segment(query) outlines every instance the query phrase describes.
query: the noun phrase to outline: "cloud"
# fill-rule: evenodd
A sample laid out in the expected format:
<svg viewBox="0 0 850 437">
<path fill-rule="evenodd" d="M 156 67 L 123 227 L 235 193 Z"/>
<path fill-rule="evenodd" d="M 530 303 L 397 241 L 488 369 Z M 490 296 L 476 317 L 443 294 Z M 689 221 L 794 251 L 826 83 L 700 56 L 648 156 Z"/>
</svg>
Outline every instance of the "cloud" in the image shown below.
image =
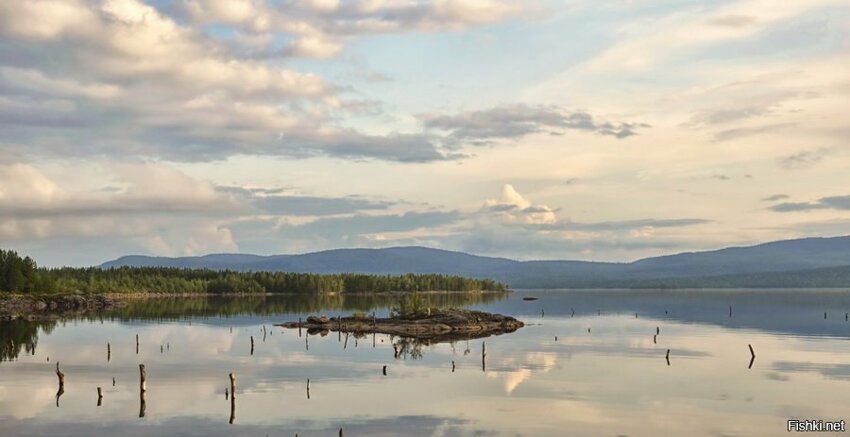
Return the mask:
<svg viewBox="0 0 850 437">
<path fill-rule="evenodd" d="M 799 169 L 813 166 L 821 161 L 826 157 L 835 152 L 835 150 L 831 148 L 822 147 L 816 149 L 803 151 L 777 159 L 779 167 L 789 170 Z"/>
<path fill-rule="evenodd" d="M 337 0 L 305 0 L 269 3 L 250 0 L 181 0 L 173 10 L 177 15 L 197 24 L 223 24 L 237 27 L 243 34 L 272 34 L 277 38 L 291 41 L 277 53 L 286 56 L 321 58 L 336 56 L 342 49 L 345 43 L 354 39 L 371 35 L 422 32 L 454 31 L 494 23 L 526 14 L 526 10 L 534 8 L 532 4 L 520 5 L 514 2 L 494 0 L 391 1 L 360 0 L 341 2 Z M 268 38 L 268 45 L 276 38 Z"/>
<path fill-rule="evenodd" d="M 644 219 L 616 221 L 585 223 L 575 222 L 566 222 L 559 226 L 560 229 L 589 230 L 597 231 L 604 230 L 631 230 L 645 228 L 670 228 L 694 226 L 713 222 L 712 220 L 691 218 L 686 218 L 682 219 Z"/>
<path fill-rule="evenodd" d="M 10 152 L 29 159 L 121 155 L 177 161 L 202 161 L 220 159 L 239 154 L 303 157 L 324 156 L 404 162 L 426 162 L 461 158 L 463 154 L 443 152 L 432 135 L 417 133 L 365 133 L 335 122 L 345 111 L 361 111 L 364 103 L 344 96 L 347 91 L 314 74 L 299 72 L 275 62 L 233 56 L 216 39 L 137 0 L 102 1 L 35 2 L 4 2 L 0 7 L 0 79 L 0 144 Z M 258 13 L 260 2 L 233 1 L 225 2 L 184 2 L 213 21 L 226 17 L 241 21 Z M 306 38 L 300 44 L 303 49 L 329 54 L 334 48 Z"/>
<path fill-rule="evenodd" d="M 621 139 L 636 135 L 636 128 L 649 126 L 641 123 L 601 121 L 586 112 L 569 112 L 554 106 L 513 104 L 493 107 L 488 109 L 463 112 L 452 115 L 443 115 L 425 114 L 420 117 L 426 129 L 446 132 L 449 140 L 460 142 L 487 143 L 491 140 L 500 139 L 515 140 L 530 134 L 543 133 L 557 134 L 567 130 L 581 130 L 614 137 Z"/>
<path fill-rule="evenodd" d="M 819 210 L 829 209 L 836 210 L 850 210 L 850 195 L 834 196 L 824 197 L 812 202 L 785 202 L 771 206 L 769 209 L 776 212 L 793 212 Z"/>
<path fill-rule="evenodd" d="M 763 201 L 767 202 L 771 202 L 788 199 L 789 197 L 788 195 L 782 194 L 776 194 L 760 199 Z"/>
<path fill-rule="evenodd" d="M 235 194 L 248 203 L 264 212 L 278 215 L 295 216 L 322 216 L 346 214 L 371 210 L 385 210 L 395 205 L 395 202 L 371 200 L 355 196 L 343 197 L 325 197 L 290 195 L 282 194 L 283 189 L 253 189 L 241 187 L 218 187 L 219 191 Z"/>
<path fill-rule="evenodd" d="M 511 184 L 505 184 L 502 188 L 501 194 L 499 199 L 495 199 L 487 200 L 481 210 L 486 213 L 494 216 L 501 221 L 511 223 L 533 223 L 537 224 L 548 223 L 553 223 L 556 221 L 555 210 L 545 205 L 534 205 L 515 190 Z"/>
</svg>

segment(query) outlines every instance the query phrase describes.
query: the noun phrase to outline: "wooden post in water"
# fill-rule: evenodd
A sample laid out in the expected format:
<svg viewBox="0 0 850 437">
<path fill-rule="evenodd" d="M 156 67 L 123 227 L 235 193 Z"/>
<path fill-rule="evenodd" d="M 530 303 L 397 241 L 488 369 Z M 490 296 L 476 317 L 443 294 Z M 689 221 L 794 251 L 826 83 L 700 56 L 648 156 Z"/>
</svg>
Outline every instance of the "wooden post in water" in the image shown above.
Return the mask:
<svg viewBox="0 0 850 437">
<path fill-rule="evenodd" d="M 731 319 L 732 315 L 732 305 L 729 305 L 729 316 Z"/>
<path fill-rule="evenodd" d="M 59 382 L 59 386 L 58 390 L 56 394 L 56 406 L 59 407 L 59 399 L 64 393 L 64 373 L 60 371 L 59 366 L 59 361 L 56 364 L 56 372 Z"/>
<path fill-rule="evenodd" d="M 343 430 L 341 427 L 339 430 L 339 437 L 344 437 Z"/>
<path fill-rule="evenodd" d="M 670 358 L 669 360 L 670 353 L 670 349 L 667 349 L 666 356 L 667 365 L 669 366 L 670 364 Z"/>
<path fill-rule="evenodd" d="M 138 356 L 139 352 L 139 337 L 137 333 L 135 337 L 136 341 L 136 353 Z"/>
<path fill-rule="evenodd" d="M 482 372 L 486 372 L 486 345 L 484 341 L 482 341 Z"/>
<path fill-rule="evenodd" d="M 754 363 L 754 362 L 756 355 L 755 355 L 753 347 L 752 348 L 751 344 L 748 344 L 749 349 L 751 353 L 751 360 L 748 367 L 749 368 L 751 369 Z"/>
<path fill-rule="evenodd" d="M 236 378 L 233 372 L 229 373 L 230 384 L 230 388 L 231 394 L 230 392 L 231 409 L 229 421 L 229 424 L 233 424 L 235 421 L 235 416 L 236 406 L 235 402 L 236 394 Z"/>
<path fill-rule="evenodd" d="M 109 342 L 107 344 L 107 362 L 110 362 L 111 360 L 111 346 Z"/>
<path fill-rule="evenodd" d="M 139 364 L 140 376 L 140 391 L 145 393 L 146 389 L 146 369 L 144 364 Z"/>
<path fill-rule="evenodd" d="M 116 384 L 116 379 L 114 376 L 112 379 L 112 386 L 114 387 Z"/>
<path fill-rule="evenodd" d="M 146 370 L 144 364 L 139 364 L 140 376 L 140 408 L 139 417 L 144 419 L 146 408 Z"/>
<path fill-rule="evenodd" d="M 300 316 L 298 320 L 299 328 L 298 333 L 300 339 L 301 335 L 301 331 L 302 319 Z"/>
<path fill-rule="evenodd" d="M 452 371 L 454 374 L 456 366 L 455 364 L 455 361 L 452 361 Z"/>
<path fill-rule="evenodd" d="M 656 335 L 660 335 L 660 327 L 657 326 L 656 329 Z"/>
<path fill-rule="evenodd" d="M 267 341 L 266 340 L 266 327 L 267 326 L 263 325 L 263 342 Z"/>
<path fill-rule="evenodd" d="M 826 321 L 827 317 L 827 312 L 824 312 L 824 318 Z"/>
<path fill-rule="evenodd" d="M 383 367 L 383 376 L 387 376 L 387 367 L 385 364 Z"/>
<path fill-rule="evenodd" d="M 308 377 L 306 385 L 306 390 L 307 398 L 309 401 L 310 397 L 310 380 Z"/>
<path fill-rule="evenodd" d="M 102 389 L 101 387 L 97 387 L 98 398 L 97 405 L 99 408 L 102 404 L 102 400 L 103 396 L 102 393 Z"/>
<path fill-rule="evenodd" d="M 655 335 L 653 335 L 653 343 L 656 344 L 657 344 L 657 334 Z"/>
</svg>

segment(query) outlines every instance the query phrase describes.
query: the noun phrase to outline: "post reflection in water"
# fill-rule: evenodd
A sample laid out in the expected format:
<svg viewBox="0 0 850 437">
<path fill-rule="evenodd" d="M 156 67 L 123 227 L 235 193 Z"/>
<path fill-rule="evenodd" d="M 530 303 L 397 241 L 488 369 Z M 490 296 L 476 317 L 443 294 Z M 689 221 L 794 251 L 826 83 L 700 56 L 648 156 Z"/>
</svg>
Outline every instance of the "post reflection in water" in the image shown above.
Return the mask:
<svg viewBox="0 0 850 437">
<path fill-rule="evenodd" d="M 433 296 L 433 303 L 468 307 L 515 316 L 528 324 L 516 332 L 479 339 L 481 353 L 471 353 L 478 344 L 458 337 L 446 342 L 372 334 L 372 348 L 346 348 L 349 341 L 356 345 L 369 334 L 349 333 L 346 340 L 309 331 L 303 340 L 294 335 L 265 336 L 250 352 L 250 339 L 267 325 L 322 314 L 337 316 L 356 311 L 385 315 L 393 304 L 392 298 L 337 296 L 253 297 L 198 299 L 155 299 L 133 302 L 128 307 L 64 321 L 32 322 L 20 320 L 0 322 L 0 427 L 5 435 L 115 435 L 127 428 L 129 434 L 179 434 L 191 429 L 204 435 L 269 434 L 331 435 L 343 424 L 352 435 L 388 434 L 402 430 L 413 435 L 561 435 L 566 428 L 577 434 L 738 434 L 779 434 L 787 415 L 846 419 L 850 386 L 850 331 L 844 318 L 823 316 L 824 312 L 850 311 L 850 296 L 821 292 L 536 292 L 537 305 L 522 301 L 523 291 L 500 297 Z M 90 402 L 93 392 L 114 377 L 108 402 Z M 110 339 L 132 339 L 139 334 L 138 356 L 132 347 L 111 349 Z M 224 391 L 231 411 L 226 424 L 220 398 L 223 375 L 233 374 Z M 240 419 L 236 422 L 236 372 L 240 379 Z M 146 391 L 146 368 L 151 369 L 155 390 Z M 69 374 L 68 392 L 58 372 Z M 135 377 L 139 378 L 138 405 L 135 398 Z M 751 356 L 746 370 L 742 361 L 748 350 Z M 320 384 L 319 392 L 310 393 L 314 381 Z M 47 354 L 62 364 L 46 363 Z M 107 360 L 103 360 L 103 343 L 107 343 Z M 546 306 L 545 320 L 541 315 L 540 302 Z M 593 335 L 586 333 L 592 319 Z M 43 357 L 33 357 L 36 346 Z M 24 399 L 13 394 L 32 393 Z"/>
</svg>

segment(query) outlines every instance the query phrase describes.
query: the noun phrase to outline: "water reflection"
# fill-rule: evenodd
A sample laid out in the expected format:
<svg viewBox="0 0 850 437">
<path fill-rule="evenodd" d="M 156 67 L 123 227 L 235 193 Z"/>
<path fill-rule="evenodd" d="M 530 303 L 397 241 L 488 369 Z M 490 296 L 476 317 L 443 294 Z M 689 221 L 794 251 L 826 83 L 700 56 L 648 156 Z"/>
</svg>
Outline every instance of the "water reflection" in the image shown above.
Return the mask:
<svg viewBox="0 0 850 437">
<path fill-rule="evenodd" d="M 23 352 L 29 355 L 35 355 L 38 342 L 39 330 L 47 334 L 51 333 L 56 325 L 56 321 L 40 322 L 21 320 L 0 322 L 0 361 L 14 360 Z"/>
<path fill-rule="evenodd" d="M 671 297 L 663 292 L 636 294 L 533 293 L 539 301 L 521 301 L 527 294 L 519 292 L 502 299 L 467 304 L 480 309 L 514 315 L 528 324 L 514 333 L 477 340 L 433 344 L 384 336 L 303 335 L 270 325 L 314 313 L 345 314 L 346 308 L 333 307 L 278 313 L 209 312 L 189 318 L 152 315 L 147 321 L 130 313 L 58 322 L 45 331 L 36 326 L 37 354 L 19 353 L 16 360 L 0 364 L 0 430 L 3 435 L 295 435 L 336 435 L 341 426 L 348 435 L 634 435 L 776 435 L 784 432 L 787 417 L 848 419 L 850 379 L 850 322 L 830 314 L 845 312 L 841 295 L 809 293 L 805 302 L 782 294 L 738 297 L 721 295 Z M 56 383 L 55 360 L 67 377 L 59 409 L 55 405 Z M 96 387 L 104 387 L 104 403 L 97 408 L 93 398 Z M 139 363 L 145 365 L 148 389 L 141 392 Z M 229 374 L 238 379 L 238 387 L 232 392 Z M 106 343 L 110 344 L 111 361 L 104 358 Z M 729 298 L 734 306 L 732 323 L 728 314 Z M 385 312 L 386 306 L 359 309 Z M 255 338 L 255 351 L 251 356 L 250 337 Z M 748 370 L 752 355 L 758 357 Z"/>
</svg>

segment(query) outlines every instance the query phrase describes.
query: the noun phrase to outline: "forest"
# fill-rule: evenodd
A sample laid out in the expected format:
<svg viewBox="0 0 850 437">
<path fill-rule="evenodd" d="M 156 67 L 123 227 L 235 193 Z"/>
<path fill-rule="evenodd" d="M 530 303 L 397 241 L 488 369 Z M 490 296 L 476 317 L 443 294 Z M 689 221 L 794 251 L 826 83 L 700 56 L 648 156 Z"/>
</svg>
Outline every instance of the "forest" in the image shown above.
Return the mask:
<svg viewBox="0 0 850 437">
<path fill-rule="evenodd" d="M 0 251 L 0 291 L 22 293 L 68 293 L 72 292 L 91 293 L 208 293 L 215 294 L 238 293 L 343 293 L 445 291 L 507 291 L 507 285 L 488 279 L 477 279 L 435 274 L 376 275 L 352 274 L 320 274 L 277 272 L 240 272 L 225 270 L 148 267 L 122 267 L 105 269 L 97 267 L 77 268 L 66 267 L 51 269 L 38 268 L 36 262 L 28 257 L 21 257 L 15 251 Z"/>
</svg>

